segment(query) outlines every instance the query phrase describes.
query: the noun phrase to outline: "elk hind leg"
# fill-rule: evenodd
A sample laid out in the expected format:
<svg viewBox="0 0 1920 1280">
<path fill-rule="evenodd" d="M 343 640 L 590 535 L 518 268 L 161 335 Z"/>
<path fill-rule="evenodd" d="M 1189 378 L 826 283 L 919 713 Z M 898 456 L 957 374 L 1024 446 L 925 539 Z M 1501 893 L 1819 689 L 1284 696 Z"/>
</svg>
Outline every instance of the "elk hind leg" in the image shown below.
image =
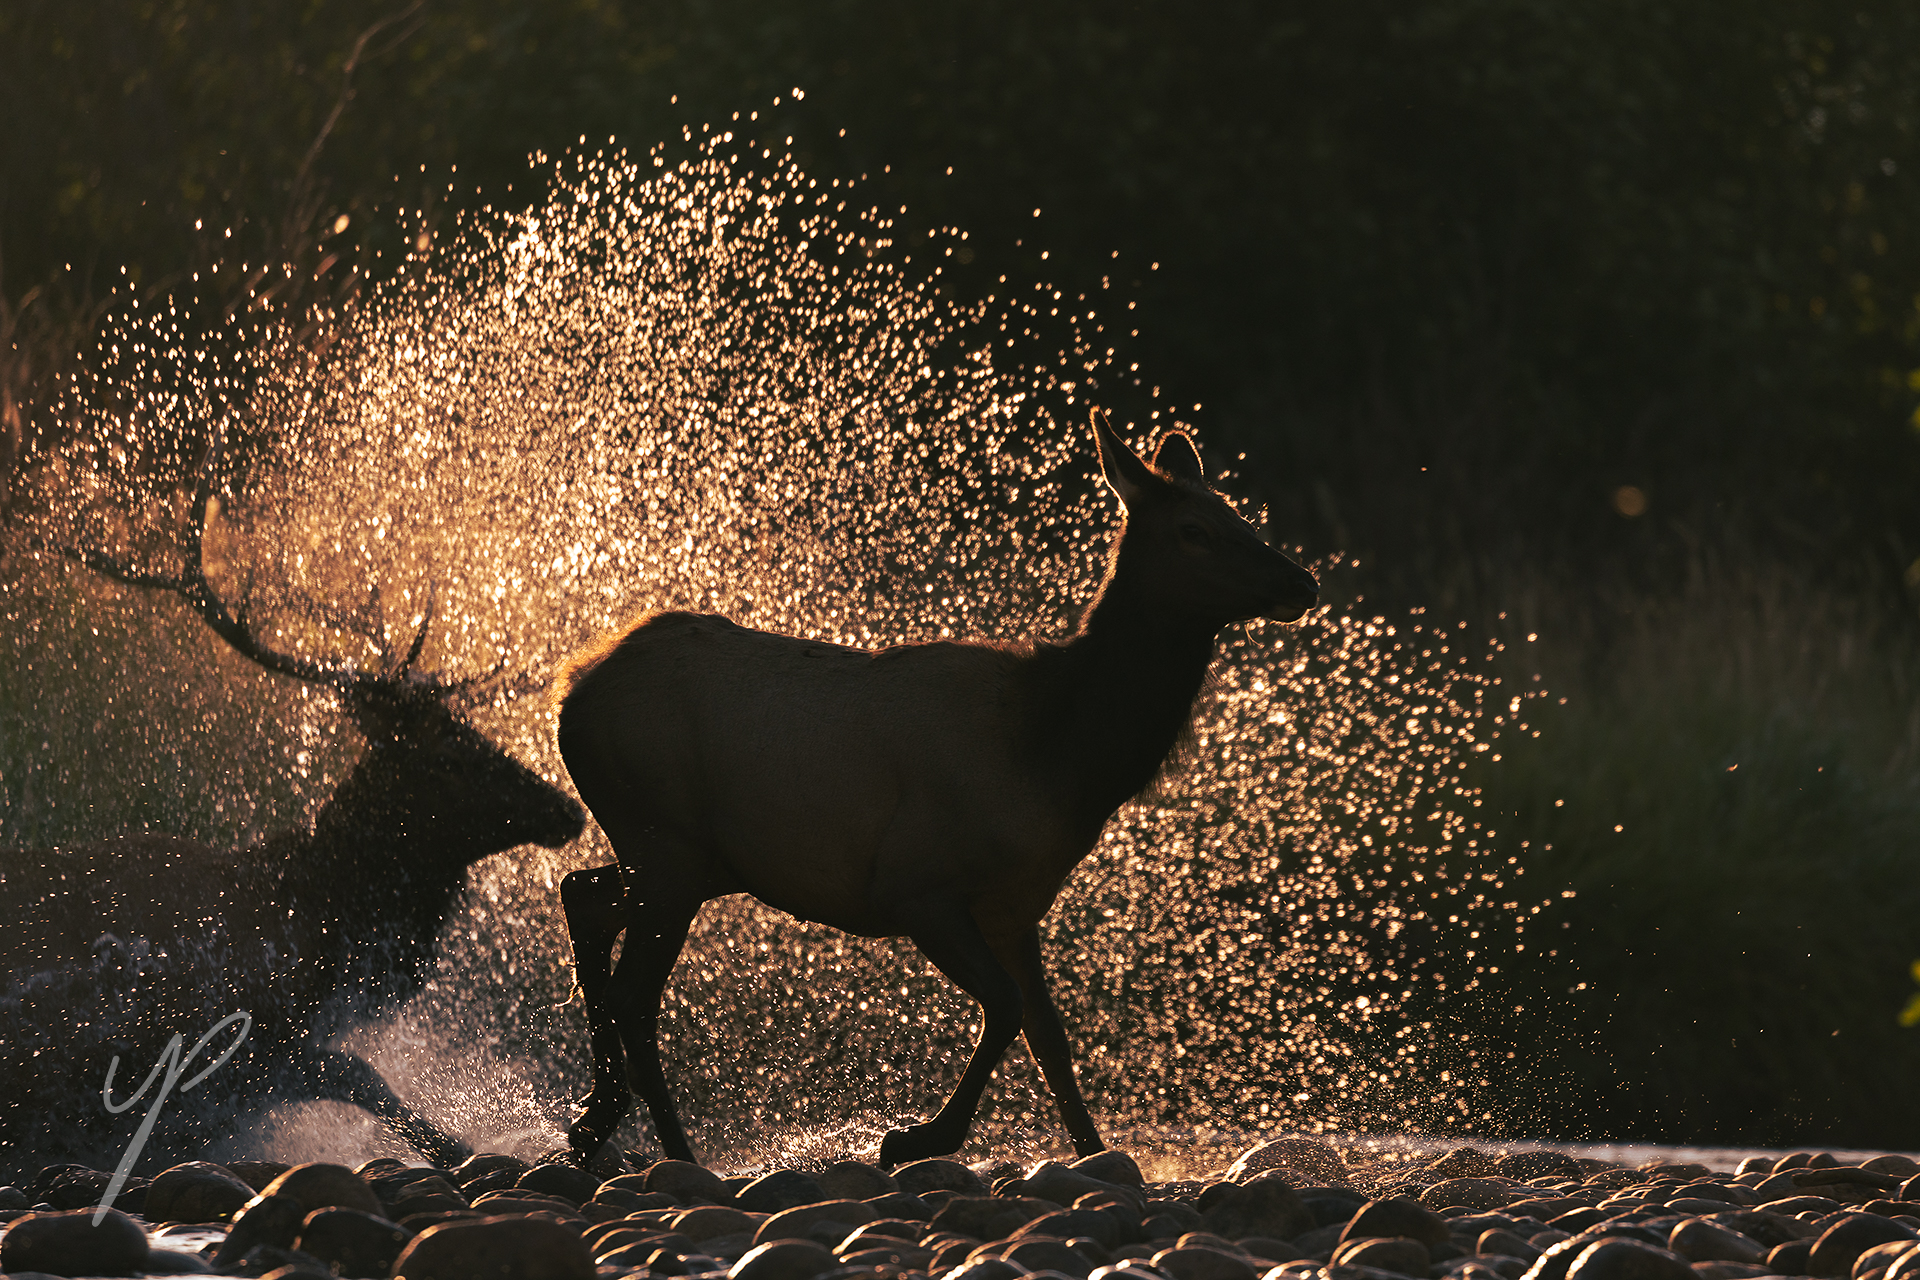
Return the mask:
<svg viewBox="0 0 1920 1280">
<path fill-rule="evenodd" d="M 1063 1024 L 1048 990 L 1038 931 L 1030 928 L 1003 957 L 1019 983 L 1024 999 L 1023 1031 L 1030 1053 L 1039 1065 L 1079 1156 L 1088 1156 L 1106 1149 L 1082 1096 L 1073 1069 L 1071 1047 Z"/>
<path fill-rule="evenodd" d="M 956 904 L 941 911 L 908 934 L 914 943 L 940 971 L 980 1004 L 983 1016 L 981 1033 L 957 1087 L 932 1120 L 886 1133 L 881 1144 L 878 1162 L 885 1167 L 951 1153 L 964 1144 L 989 1077 L 1021 1028 L 1023 998 L 1018 982 L 1007 972 L 964 905 Z"/>
<path fill-rule="evenodd" d="M 609 997 L 613 946 L 627 919 L 619 867 L 605 866 L 571 873 L 562 879 L 561 897 L 574 958 L 576 980 L 587 1009 L 593 1077 L 591 1092 L 582 1101 L 585 1111 L 569 1128 L 569 1143 L 584 1159 L 590 1159 L 625 1117 L 632 1101 L 624 1080 L 624 1056 Z"/>
</svg>

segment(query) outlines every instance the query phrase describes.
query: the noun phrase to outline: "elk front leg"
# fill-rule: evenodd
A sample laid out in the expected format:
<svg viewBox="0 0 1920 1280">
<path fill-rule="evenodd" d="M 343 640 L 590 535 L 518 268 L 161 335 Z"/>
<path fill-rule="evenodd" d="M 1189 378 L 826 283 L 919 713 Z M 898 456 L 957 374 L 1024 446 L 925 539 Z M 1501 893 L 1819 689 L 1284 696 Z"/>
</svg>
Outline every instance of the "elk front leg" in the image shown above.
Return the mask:
<svg viewBox="0 0 1920 1280">
<path fill-rule="evenodd" d="M 624 1074 L 625 1059 L 609 996 L 613 946 L 627 919 L 619 867 L 608 866 L 573 872 L 562 879 L 561 898 L 574 957 L 575 977 L 587 1009 L 593 1077 L 591 1092 L 581 1101 L 585 1111 L 568 1129 L 569 1143 L 584 1162 L 592 1157 L 625 1117 L 632 1101 Z"/>
<path fill-rule="evenodd" d="M 423 1118 L 400 1100 L 375 1069 L 359 1057 L 341 1050 L 317 1048 L 307 1053 L 299 1066 L 299 1079 L 309 1099 L 343 1101 L 359 1106 L 379 1118 L 437 1166 L 450 1169 L 473 1154 L 468 1146 Z"/>
<path fill-rule="evenodd" d="M 1001 956 L 1019 983 L 1024 1000 L 1023 1031 L 1029 1050 L 1040 1067 L 1079 1156 L 1088 1156 L 1106 1149 L 1080 1092 L 1073 1069 L 1071 1047 L 1062 1022 L 1048 990 L 1037 927 L 1029 930 Z"/>
<path fill-rule="evenodd" d="M 646 1105 L 666 1157 L 698 1163 L 679 1119 L 662 1068 L 658 1043 L 658 1022 L 661 996 L 700 903 L 683 904 L 669 901 L 637 904 L 630 899 L 623 951 L 615 973 L 614 1013 L 621 1041 L 625 1046 L 630 1084 Z M 585 1160 L 593 1155 L 570 1130 L 570 1143 Z"/>
<path fill-rule="evenodd" d="M 940 971 L 980 1004 L 983 1014 L 982 1031 L 957 1087 L 933 1120 L 886 1133 L 880 1145 L 879 1164 L 886 1167 L 950 1153 L 964 1144 L 988 1079 L 1021 1027 L 1022 999 L 1020 986 L 1001 963 L 964 904 L 944 905 L 908 933 L 914 943 Z"/>
</svg>

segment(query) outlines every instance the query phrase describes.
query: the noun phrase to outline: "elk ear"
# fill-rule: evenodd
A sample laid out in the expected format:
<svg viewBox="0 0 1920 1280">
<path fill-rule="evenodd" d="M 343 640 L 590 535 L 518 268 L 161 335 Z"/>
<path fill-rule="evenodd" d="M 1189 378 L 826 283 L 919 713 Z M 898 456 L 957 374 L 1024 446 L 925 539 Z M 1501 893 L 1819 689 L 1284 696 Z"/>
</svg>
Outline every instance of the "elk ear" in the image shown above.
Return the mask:
<svg viewBox="0 0 1920 1280">
<path fill-rule="evenodd" d="M 1148 467 L 1111 428 L 1104 413 L 1097 411 L 1092 416 L 1104 477 L 1124 506 L 1131 508 L 1144 494 L 1155 479 Z"/>
<path fill-rule="evenodd" d="M 1154 468 L 1177 479 L 1204 486 L 1206 479 L 1198 453 L 1191 441 L 1184 433 L 1175 431 L 1163 437 L 1154 457 Z"/>
</svg>

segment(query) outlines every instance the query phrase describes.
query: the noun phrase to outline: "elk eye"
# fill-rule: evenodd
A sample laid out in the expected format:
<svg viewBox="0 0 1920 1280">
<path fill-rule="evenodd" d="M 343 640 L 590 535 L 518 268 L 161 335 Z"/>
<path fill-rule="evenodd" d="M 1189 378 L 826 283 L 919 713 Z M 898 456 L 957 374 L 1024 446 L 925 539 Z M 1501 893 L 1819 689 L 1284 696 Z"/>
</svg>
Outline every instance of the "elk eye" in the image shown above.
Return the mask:
<svg viewBox="0 0 1920 1280">
<path fill-rule="evenodd" d="M 1179 535 L 1183 541 L 1196 548 L 1211 548 L 1213 541 L 1211 533 L 1201 525 L 1189 523 L 1181 526 L 1179 530 Z"/>
</svg>

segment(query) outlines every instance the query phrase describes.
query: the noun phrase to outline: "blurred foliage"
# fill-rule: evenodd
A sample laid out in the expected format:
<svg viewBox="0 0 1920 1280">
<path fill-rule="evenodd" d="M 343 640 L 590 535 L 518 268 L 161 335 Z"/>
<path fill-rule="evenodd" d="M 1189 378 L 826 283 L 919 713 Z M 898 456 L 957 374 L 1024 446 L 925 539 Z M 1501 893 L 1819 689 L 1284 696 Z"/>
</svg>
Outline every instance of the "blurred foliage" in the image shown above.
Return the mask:
<svg viewBox="0 0 1920 1280">
<path fill-rule="evenodd" d="M 1533 716 L 1540 737 L 1509 741 L 1504 763 L 1479 768 L 1484 804 L 1529 845 L 1528 889 L 1572 892 L 1547 910 L 1486 1001 L 1479 1023 L 1495 1030 L 1524 1005 L 1528 1029 L 1503 1033 L 1515 1056 L 1506 1096 L 1540 1098 L 1544 1114 L 1517 1116 L 1516 1132 L 1545 1126 L 1606 1138 L 1789 1145 L 1813 1136 L 1831 1144 L 1908 1149 L 1920 1144 L 1920 1100 L 1898 1085 L 1916 1050 L 1897 1022 L 1920 903 L 1912 850 L 1920 821 L 1920 645 L 1869 607 L 1776 567 L 1721 563 L 1701 553 L 1684 588 L 1667 599 L 1593 592 L 1586 621 L 1565 617 L 1523 655 L 1559 696 Z M 1549 583 L 1516 585 L 1516 603 L 1532 597 L 1565 614 L 1569 593 Z M 1591 653 L 1604 645 L 1612 660 L 1596 666 Z"/>
<path fill-rule="evenodd" d="M 1742 523 L 1796 554 L 1860 566 L 1890 587 L 1920 552 L 1915 370 L 1920 364 L 1920 10 L 1895 0 L 1576 4 L 1499 0 L 1215 7 L 1204 24 L 1170 3 L 1099 12 L 1061 4 L 694 3 L 318 2 L 260 8 L 218 0 L 18 0 L 0 12 L 0 111 L 23 127 L 0 136 L 0 238 L 7 298 L 56 280 L 90 301 L 119 279 L 148 284 L 224 256 L 257 263 L 348 218 L 361 247 L 398 236 L 392 210 L 523 201 L 527 155 L 611 137 L 640 148 L 759 110 L 761 132 L 793 133 L 803 167 L 822 175 L 871 171 L 916 227 L 967 227 L 979 256 L 955 287 L 985 290 L 1003 272 L 1089 290 L 1105 275 L 1141 301 L 1143 386 L 1101 389 L 1130 412 L 1155 389 L 1236 453 L 1289 528 L 1418 570 L 1474 548 L 1522 544 L 1545 556 L 1648 558 L 1669 519 Z M 1650 496 L 1648 515 L 1624 522 L 1607 499 L 1629 482 Z M 380 22 L 350 80 L 341 73 L 358 37 Z M 307 152 L 340 102 L 346 104 L 303 180 Z"/>
</svg>

